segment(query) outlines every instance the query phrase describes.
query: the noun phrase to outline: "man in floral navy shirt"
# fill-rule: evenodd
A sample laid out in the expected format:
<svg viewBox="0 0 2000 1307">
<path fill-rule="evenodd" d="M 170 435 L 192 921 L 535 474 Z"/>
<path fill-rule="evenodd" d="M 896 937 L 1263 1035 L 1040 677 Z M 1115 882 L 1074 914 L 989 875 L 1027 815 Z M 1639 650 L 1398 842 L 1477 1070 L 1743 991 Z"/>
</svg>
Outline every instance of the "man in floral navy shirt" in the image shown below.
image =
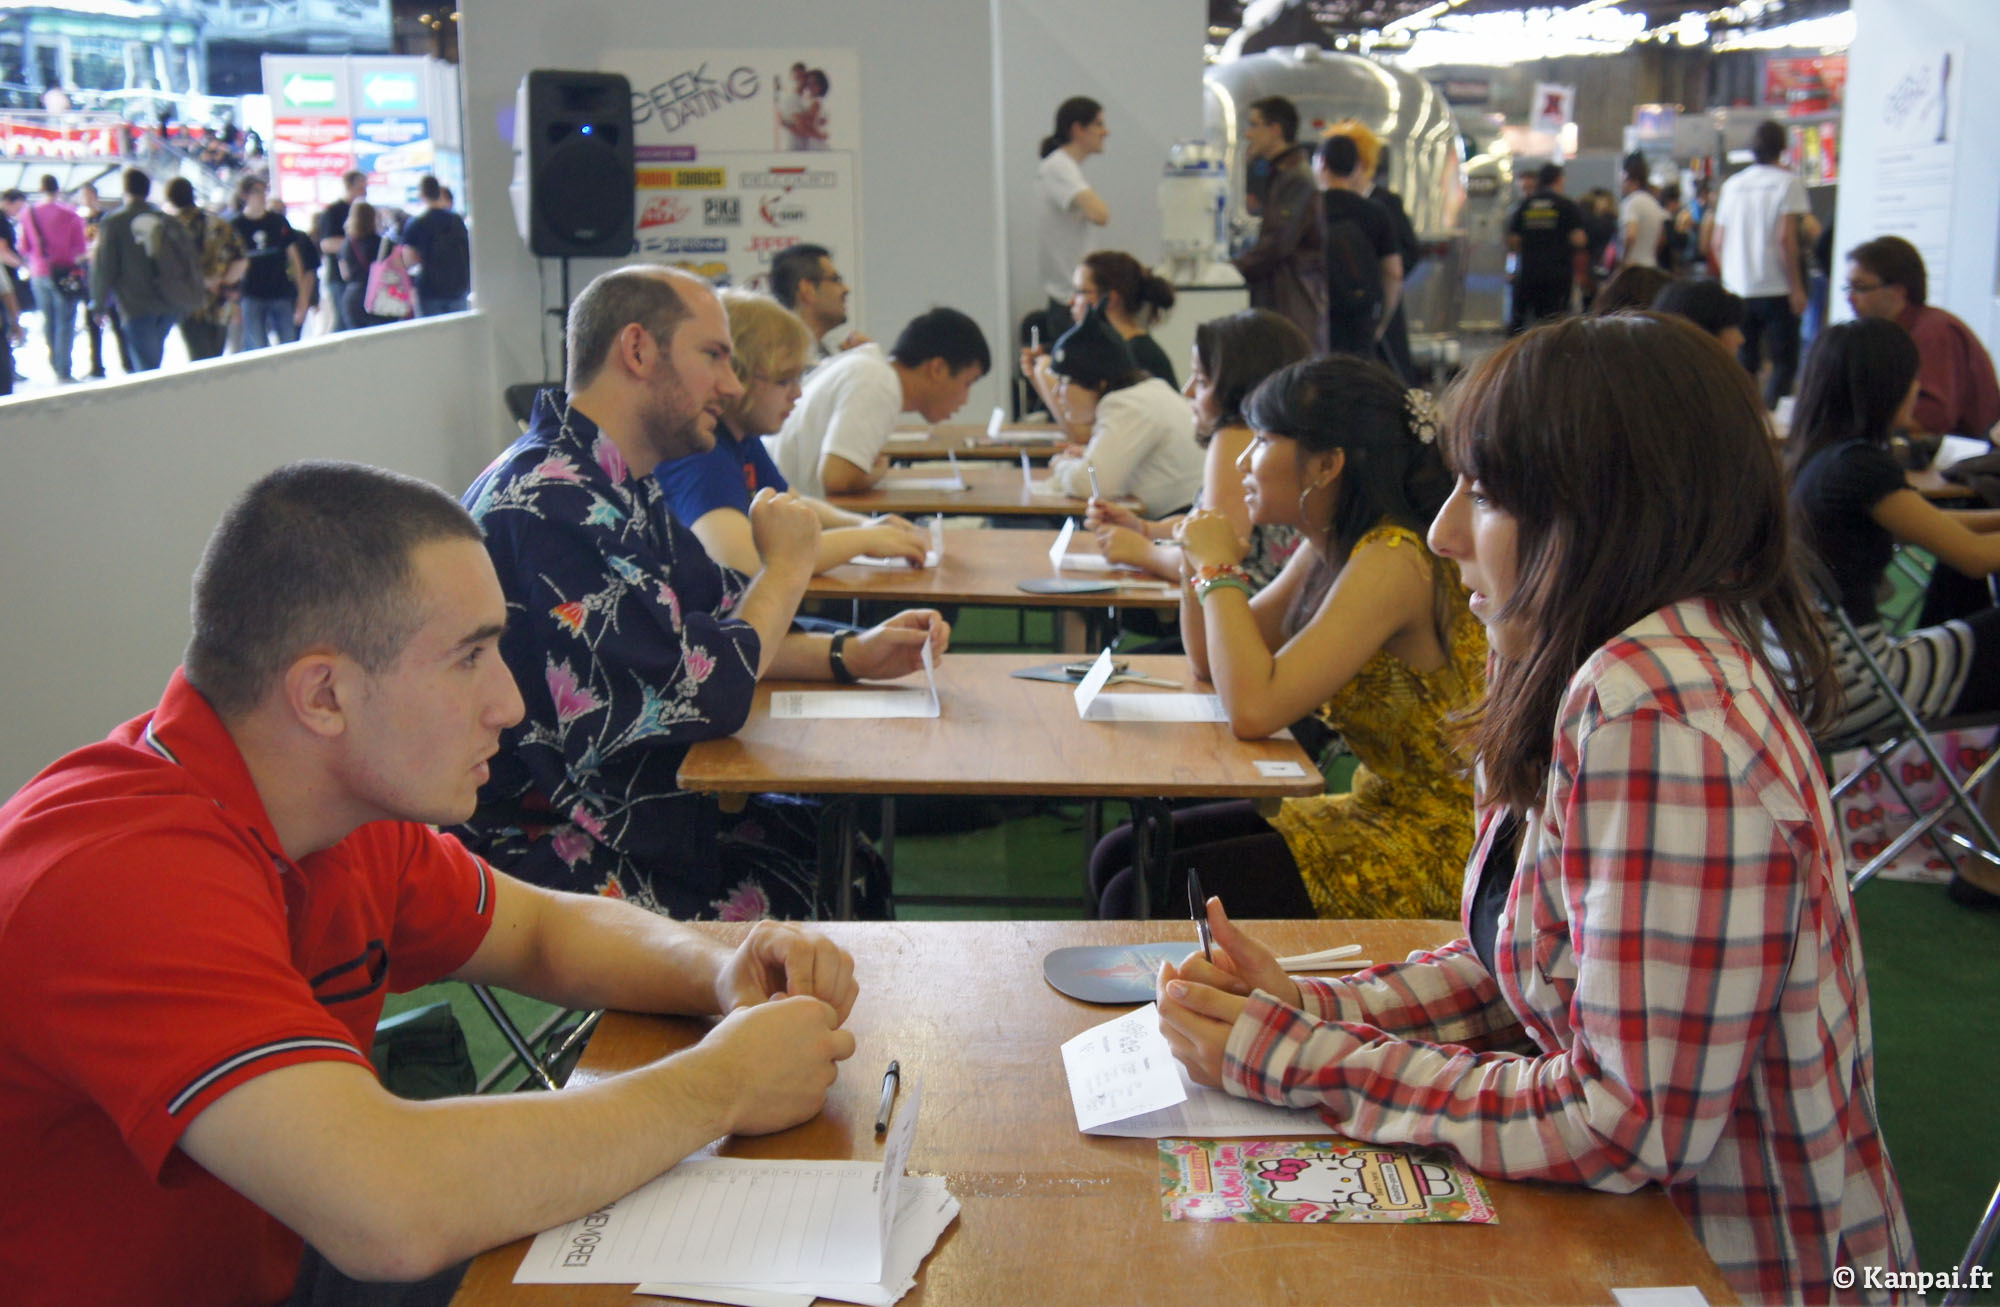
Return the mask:
<svg viewBox="0 0 2000 1307">
<path fill-rule="evenodd" d="M 604 274 L 587 286 L 570 310 L 568 392 L 543 391 L 526 433 L 477 479 L 463 501 L 483 527 L 510 609 L 501 651 L 526 699 L 526 719 L 507 732 L 465 839 L 501 866 L 540 885 L 620 896 L 681 917 L 807 916 L 815 912 L 814 822 L 805 806 L 761 797 L 728 817 L 712 797 L 679 791 L 675 775 L 690 743 L 733 733 L 745 722 L 757 678 L 892 678 L 919 670 L 922 645 L 943 651 L 949 627 L 934 610 L 910 610 L 864 632 L 809 636 L 789 629 L 815 564 L 819 524 L 812 509 L 789 494 L 760 491 L 749 510 L 762 570 L 749 579 L 712 561 L 687 526 L 673 519 L 651 470 L 663 461 L 708 450 L 724 402 L 743 393 L 730 367 L 731 339 L 726 314 L 708 284 L 680 271 L 636 265 Z"/>
</svg>

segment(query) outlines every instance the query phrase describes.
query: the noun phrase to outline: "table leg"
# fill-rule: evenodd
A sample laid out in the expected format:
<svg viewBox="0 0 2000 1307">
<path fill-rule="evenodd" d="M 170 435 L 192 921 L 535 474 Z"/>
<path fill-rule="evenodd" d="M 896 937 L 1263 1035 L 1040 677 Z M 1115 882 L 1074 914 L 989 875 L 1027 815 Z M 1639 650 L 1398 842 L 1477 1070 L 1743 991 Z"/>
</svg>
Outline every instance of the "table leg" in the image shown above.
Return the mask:
<svg viewBox="0 0 2000 1307">
<path fill-rule="evenodd" d="M 823 799 L 819 812 L 817 864 L 823 877 L 830 867 L 836 877 L 834 897 L 834 919 L 844 921 L 853 920 L 854 835 L 855 831 L 853 800 L 845 796 L 834 796 Z"/>
<path fill-rule="evenodd" d="M 1098 902 L 1089 885 L 1090 860 L 1096 848 L 1103 838 L 1103 801 L 1098 799 L 1092 799 L 1086 802 L 1085 818 L 1084 903 L 1085 920 L 1098 920 Z"/>
<path fill-rule="evenodd" d="M 895 795 L 884 795 L 881 799 L 881 824 L 880 851 L 884 865 L 884 874 L 887 879 L 883 889 L 884 903 L 889 919 L 895 919 L 894 902 L 894 883 L 896 814 Z"/>
<path fill-rule="evenodd" d="M 1173 834 L 1170 809 L 1163 799 L 1134 799 L 1131 804 L 1133 834 L 1133 865 L 1135 874 L 1139 918 L 1149 918 L 1153 891 L 1164 892 L 1173 851 Z"/>
</svg>

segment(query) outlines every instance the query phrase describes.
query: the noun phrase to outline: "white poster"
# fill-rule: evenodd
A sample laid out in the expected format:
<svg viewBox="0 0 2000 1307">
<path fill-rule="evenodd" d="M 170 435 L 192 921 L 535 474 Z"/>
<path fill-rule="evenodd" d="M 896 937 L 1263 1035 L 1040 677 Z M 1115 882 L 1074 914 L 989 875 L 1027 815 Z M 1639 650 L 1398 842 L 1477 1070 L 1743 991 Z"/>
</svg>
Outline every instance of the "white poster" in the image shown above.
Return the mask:
<svg viewBox="0 0 2000 1307">
<path fill-rule="evenodd" d="M 1565 125 L 1573 119 L 1576 94 L 1574 86 L 1543 83 L 1536 83 L 1530 123 L 1533 130 L 1559 136 Z"/>
<path fill-rule="evenodd" d="M 1949 229 L 1964 61 L 1962 51 L 1946 46 L 1903 56 L 1894 63 L 1881 104 L 1868 108 L 1849 105 L 1849 111 L 1876 113 L 1880 147 L 1877 182 L 1872 199 L 1870 229 L 1874 235 L 1897 235 L 1911 242 L 1922 256 L 1930 286 L 1946 285 L 1948 274 Z"/>
<path fill-rule="evenodd" d="M 858 318 L 861 284 L 859 176 L 859 60 L 852 50 L 775 48 L 757 50 L 609 51 L 601 59 L 604 69 L 624 74 L 632 82 L 637 189 L 635 243 L 638 256 L 682 267 L 722 284 L 763 288 L 772 257 L 794 244 L 809 243 L 825 246 L 855 293 L 849 314 Z"/>
</svg>

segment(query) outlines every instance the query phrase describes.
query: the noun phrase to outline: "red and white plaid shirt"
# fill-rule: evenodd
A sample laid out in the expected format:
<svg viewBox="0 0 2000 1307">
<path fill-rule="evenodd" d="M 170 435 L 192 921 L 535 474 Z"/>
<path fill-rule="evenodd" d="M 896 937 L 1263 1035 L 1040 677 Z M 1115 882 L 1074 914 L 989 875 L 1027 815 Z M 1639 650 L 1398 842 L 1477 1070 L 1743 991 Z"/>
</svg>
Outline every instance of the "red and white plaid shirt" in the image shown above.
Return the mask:
<svg viewBox="0 0 2000 1307">
<path fill-rule="evenodd" d="M 1914 1244 L 1876 1116 L 1869 1000 L 1830 802 L 1808 734 L 1769 678 L 1704 600 L 1656 611 L 1598 650 L 1573 677 L 1561 708 L 1545 804 L 1525 820 L 1512 889 L 1499 921 L 1491 976 L 1466 940 L 1340 981 L 1301 980 L 1303 1013 L 1258 993 L 1230 1033 L 1223 1072 L 1225 1087 L 1246 1098 L 1319 1108 L 1329 1123 L 1361 1141 L 1447 1146 L 1488 1176 L 1574 1183 L 1617 1193 L 1663 1184 L 1736 1291 L 1748 1301 L 1867 1299 L 1833 1289 L 1835 1267 L 1915 1270 Z M 1472 868 L 1481 866 L 1501 813 L 1484 809 Z M 1475 876 L 1468 875 L 1461 916 L 1469 925 Z"/>
</svg>

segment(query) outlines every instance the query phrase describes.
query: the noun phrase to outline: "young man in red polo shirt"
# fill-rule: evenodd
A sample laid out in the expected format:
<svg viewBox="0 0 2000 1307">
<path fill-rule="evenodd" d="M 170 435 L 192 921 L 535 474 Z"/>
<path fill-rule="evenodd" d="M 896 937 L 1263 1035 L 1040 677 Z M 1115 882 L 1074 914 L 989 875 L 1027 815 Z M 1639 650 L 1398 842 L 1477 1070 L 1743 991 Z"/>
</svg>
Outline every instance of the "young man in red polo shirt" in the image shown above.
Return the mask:
<svg viewBox="0 0 2000 1307">
<path fill-rule="evenodd" d="M 779 1129 L 815 1115 L 853 1038 L 840 1028 L 856 996 L 850 958 L 825 938 L 765 921 L 734 951 L 624 903 L 535 889 L 498 873 L 429 826 L 466 820 L 502 729 L 522 716 L 522 701 L 495 647 L 508 612 L 476 525 L 449 496 L 415 481 L 347 464 L 297 464 L 247 490 L 212 536 L 195 580 L 194 637 L 158 708 L 52 765 L 0 809 L 0 1133 L 0 1283 L 18 1304 L 270 1304 L 290 1299 L 306 1242 L 334 1269 L 362 1279 L 417 1281 L 500 1243 L 582 1215 L 628 1192 L 720 1134 Z M 727 1015 L 697 1047 L 630 1073 L 560 1094 L 406 1103 L 382 1090 L 366 1057 L 384 995 L 448 977 L 503 985 L 568 1006 Z"/>
</svg>

